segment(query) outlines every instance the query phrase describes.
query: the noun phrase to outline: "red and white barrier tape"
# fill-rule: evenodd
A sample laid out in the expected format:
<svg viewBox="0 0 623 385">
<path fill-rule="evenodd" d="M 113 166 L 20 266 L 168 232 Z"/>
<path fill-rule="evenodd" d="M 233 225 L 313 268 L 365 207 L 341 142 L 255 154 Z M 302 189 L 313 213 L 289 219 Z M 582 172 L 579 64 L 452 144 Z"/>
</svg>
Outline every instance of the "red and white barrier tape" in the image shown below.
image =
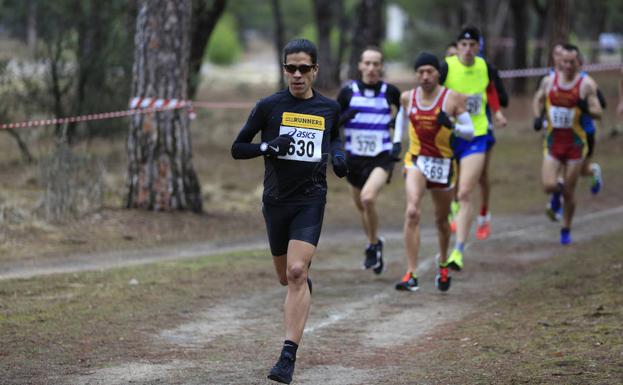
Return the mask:
<svg viewBox="0 0 623 385">
<path fill-rule="evenodd" d="M 136 108 L 128 110 L 93 114 L 61 118 L 47 119 L 38 120 L 13 123 L 8 123 L 0 124 L 0 130 L 6 129 L 23 128 L 35 127 L 52 125 L 70 123 L 89 121 L 101 120 L 124 117 L 139 114 L 145 114 L 167 110 L 184 108 L 186 107 L 191 108 L 192 106 L 191 102 L 187 101 L 180 102 L 176 101 L 175 103 L 169 103 L 160 107 L 140 108 Z"/>
<path fill-rule="evenodd" d="M 527 68 L 523 69 L 501 70 L 499 72 L 501 78 L 507 78 L 530 77 L 543 76 L 548 74 L 550 70 L 550 67 L 543 67 L 539 68 Z M 597 63 L 593 64 L 589 64 L 582 66 L 582 70 L 588 72 L 595 72 L 617 70 L 621 68 L 622 64 L 620 63 Z"/>
<path fill-rule="evenodd" d="M 125 117 L 137 114 L 143 114 L 174 109 L 189 108 L 191 115 L 191 119 L 194 116 L 193 107 L 213 109 L 248 109 L 253 107 L 255 103 L 245 102 L 192 102 L 187 100 L 169 99 L 147 98 L 136 97 L 131 99 L 129 110 L 84 115 L 78 116 L 11 123 L 0 124 L 0 130 L 6 129 L 36 127 L 42 126 L 89 121 L 110 119 L 115 118 Z M 509 78 L 543 76 L 549 73 L 550 67 L 542 67 L 540 68 L 532 68 L 505 70 L 499 70 L 500 78 Z M 617 70 L 621 69 L 622 63 L 597 63 L 583 66 L 582 70 L 588 72 L 593 72 Z"/>
</svg>

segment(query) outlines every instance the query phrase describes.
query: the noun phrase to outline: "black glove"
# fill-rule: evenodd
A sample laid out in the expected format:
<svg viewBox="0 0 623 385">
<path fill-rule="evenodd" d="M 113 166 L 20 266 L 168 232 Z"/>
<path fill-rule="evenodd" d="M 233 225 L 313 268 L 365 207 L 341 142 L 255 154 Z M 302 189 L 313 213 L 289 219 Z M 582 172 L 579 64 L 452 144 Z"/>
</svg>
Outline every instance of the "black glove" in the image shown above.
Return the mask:
<svg viewBox="0 0 623 385">
<path fill-rule="evenodd" d="M 440 111 L 437 116 L 437 123 L 450 129 L 454 129 L 454 125 L 445 111 Z"/>
<path fill-rule="evenodd" d="M 395 142 L 397 143 L 393 143 L 393 146 L 391 152 L 392 159 L 395 161 L 399 161 L 400 160 L 400 156 L 402 151 L 402 147 L 400 142 Z"/>
<path fill-rule="evenodd" d="M 589 109 L 588 103 L 587 99 L 578 99 L 577 105 L 583 114 L 590 114 Z"/>
<path fill-rule="evenodd" d="M 295 142 L 291 135 L 283 134 L 268 142 L 267 154 L 272 155 L 281 156 L 285 155 L 288 151 L 290 144 Z"/>
<path fill-rule="evenodd" d="M 339 178 L 341 178 L 345 177 L 348 173 L 349 172 L 344 154 L 340 152 L 336 152 L 332 157 L 332 164 L 334 172 Z"/>
<path fill-rule="evenodd" d="M 541 116 L 534 118 L 533 125 L 533 129 L 536 131 L 540 131 L 543 127 L 543 117 Z"/>
</svg>

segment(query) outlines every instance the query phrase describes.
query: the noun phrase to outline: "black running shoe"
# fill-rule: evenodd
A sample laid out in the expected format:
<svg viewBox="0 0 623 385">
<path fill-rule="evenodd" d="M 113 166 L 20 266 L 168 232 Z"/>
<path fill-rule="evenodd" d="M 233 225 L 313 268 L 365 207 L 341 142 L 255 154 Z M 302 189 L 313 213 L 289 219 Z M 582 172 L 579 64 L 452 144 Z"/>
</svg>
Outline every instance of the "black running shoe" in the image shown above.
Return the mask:
<svg viewBox="0 0 623 385">
<path fill-rule="evenodd" d="M 365 253 L 365 259 L 363 264 L 363 268 L 366 269 L 377 267 L 378 265 L 377 251 L 375 245 L 370 245 L 366 248 Z"/>
<path fill-rule="evenodd" d="M 439 290 L 443 292 L 447 291 L 450 287 L 451 282 L 451 278 L 449 275 L 449 270 L 447 266 L 446 267 L 442 267 L 440 266 L 437 273 L 435 280 L 435 285 Z"/>
<path fill-rule="evenodd" d="M 395 285 L 395 289 L 401 291 L 409 291 L 414 292 L 418 290 L 419 288 L 418 283 L 418 279 L 412 273 L 408 272 L 407 272 L 403 278 L 401 282 L 400 282 Z"/>
<path fill-rule="evenodd" d="M 376 250 L 377 254 L 377 265 L 373 270 L 376 275 L 380 275 L 384 271 L 385 265 L 384 267 L 383 254 L 383 239 L 379 237 L 378 242 L 378 243 L 374 246 Z"/>
<path fill-rule="evenodd" d="M 281 356 L 277 362 L 270 371 L 270 372 L 267 378 L 280 383 L 289 384 L 292 382 L 292 378 L 295 364 L 295 359 L 290 353 L 286 352 L 282 352 Z"/>
</svg>

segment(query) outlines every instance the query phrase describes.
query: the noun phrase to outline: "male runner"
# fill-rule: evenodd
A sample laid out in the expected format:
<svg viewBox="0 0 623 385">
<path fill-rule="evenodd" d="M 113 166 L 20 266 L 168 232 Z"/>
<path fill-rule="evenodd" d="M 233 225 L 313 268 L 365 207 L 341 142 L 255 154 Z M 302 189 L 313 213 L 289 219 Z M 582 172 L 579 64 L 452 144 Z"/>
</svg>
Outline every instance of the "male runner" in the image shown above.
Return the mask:
<svg viewBox="0 0 623 385">
<path fill-rule="evenodd" d="M 458 54 L 458 47 L 457 43 L 453 41 L 454 42 L 451 42 L 446 46 L 445 57 L 454 56 Z"/>
<path fill-rule="evenodd" d="M 549 194 L 558 193 L 564 197 L 563 212 L 563 225 L 560 235 L 560 243 L 564 245 L 572 243 L 571 225 L 575 207 L 574 192 L 576 184 L 582 168 L 582 162 L 588 151 L 587 135 L 580 122 L 582 114 L 588 114 L 593 118 L 599 119 L 602 113 L 602 109 L 597 96 L 597 85 L 590 76 L 581 74 L 579 70 L 580 66 L 579 51 L 576 46 L 564 43 L 561 61 L 561 71 L 556 71 L 543 78 L 533 100 L 534 126 L 536 130 L 543 123 L 542 112 L 544 107 L 547 124 L 547 130 L 544 143 L 544 156 L 542 168 L 542 180 L 545 192 Z M 556 180 L 560 170 L 564 170 L 562 184 Z"/>
<path fill-rule="evenodd" d="M 590 191 L 594 194 L 598 194 L 603 184 L 603 178 L 599 164 L 592 161 L 592 156 L 594 152 L 594 144 L 596 126 L 592 117 L 588 114 L 581 114 L 580 123 L 587 135 L 587 145 L 588 151 L 586 156 L 583 160 L 580 176 L 587 177 L 591 177 L 591 182 Z M 551 195 L 546 207 L 546 215 L 553 221 L 559 221 L 562 217 L 562 198 L 560 192 L 555 192 Z M 564 49 L 564 43 L 558 43 L 554 45 L 552 52 L 552 67 L 549 74 L 562 71 L 562 56 Z M 605 98 L 598 88 L 597 90 L 597 96 L 603 110 L 606 107 Z M 558 178 L 561 183 L 563 170 L 561 168 L 561 173 Z M 584 76 L 588 74 L 582 70 L 581 75 Z M 582 58 L 580 54 L 580 66 L 582 63 Z M 546 111 L 542 111 L 543 116 Z"/>
<path fill-rule="evenodd" d="M 453 159 L 452 142 L 457 135 L 470 140 L 473 134 L 473 127 L 470 117 L 465 108 L 466 97 L 439 85 L 439 61 L 434 55 L 423 52 L 417 58 L 414 66 L 418 88 L 401 93 L 401 108 L 397 120 L 397 125 L 406 125 L 407 119 L 410 123 L 409 128 L 410 145 L 405 156 L 406 184 L 406 198 L 407 202 L 405 215 L 404 234 L 408 268 L 401 282 L 394 287 L 398 290 L 416 291 L 419 287 L 416 272 L 420 242 L 421 202 L 426 189 L 430 189 L 435 209 L 435 220 L 437 228 L 439 243 L 438 273 L 435 282 L 439 290 L 446 291 L 450 288 L 450 278 L 448 271 L 447 251 L 451 233 L 447 218 L 453 197 L 456 178 L 456 163 Z M 456 124 L 451 121 L 449 116 L 456 117 Z"/>
<path fill-rule="evenodd" d="M 321 95 L 312 88 L 312 83 L 318 72 L 316 47 L 308 39 L 291 40 L 283 49 L 283 68 L 288 87 L 258 102 L 232 146 L 232 154 L 235 159 L 246 159 L 263 156 L 265 165 L 263 210 L 272 255 L 279 282 L 288 288 L 284 306 L 285 330 L 285 340 L 280 357 L 268 376 L 272 380 L 287 384 L 291 383 L 296 355 L 310 308 L 311 282 L 308 278 L 308 271 L 320 235 L 327 192 L 326 165 L 329 151 L 331 154 L 334 172 L 341 178 L 347 174 L 345 157 L 342 152 L 338 129 L 339 107 L 336 102 Z M 261 132 L 261 143 L 251 143 L 257 132 Z"/>
<path fill-rule="evenodd" d="M 400 105 L 400 91 L 394 86 L 383 81 L 383 54 L 377 47 L 368 47 L 362 52 L 358 66 L 361 76 L 361 81 L 354 81 L 342 88 L 337 98 L 343 112 L 341 123 L 344 123 L 345 143 L 349 173 L 347 179 L 351 187 L 353 201 L 361 216 L 361 221 L 369 243 L 365 250 L 364 269 L 372 269 L 377 274 L 381 274 L 384 268 L 383 253 L 383 241 L 378 234 L 378 218 L 376 203 L 380 190 L 390 180 L 395 162 L 401 151 L 402 132 L 394 131 L 393 145 L 389 130 L 394 127 L 394 116 Z"/>
<path fill-rule="evenodd" d="M 489 123 L 486 136 L 487 134 L 485 157 L 485 164 L 479 182 L 481 202 L 479 214 L 477 218 L 476 238 L 483 241 L 489 237 L 491 230 L 491 215 L 489 209 L 491 186 L 489 176 L 489 167 L 491 163 L 492 151 L 496 141 L 493 128 L 492 119 L 492 106 L 504 107 L 508 107 L 509 98 L 503 83 L 499 75 L 499 71 L 491 65 L 488 65 L 490 80 L 487 97 L 488 101 L 486 108 L 486 113 Z M 500 113 L 497 119 L 497 125 L 504 128 L 507 124 L 507 119 Z M 484 58 L 482 47 L 478 51 L 477 55 Z M 480 45 L 483 44 L 482 36 L 479 41 Z M 494 87 L 495 93 L 490 89 Z M 495 100 L 497 92 L 497 101 Z"/>
<path fill-rule="evenodd" d="M 459 163 L 460 168 L 458 189 L 459 211 L 456 217 L 457 230 L 455 247 L 448 259 L 449 266 L 453 269 L 460 271 L 463 267 L 463 253 L 472 220 L 472 213 L 471 194 L 475 186 L 481 178 L 486 161 L 488 120 L 486 114 L 485 107 L 489 101 L 493 114 L 493 120 L 496 125 L 501 126 L 505 124 L 505 119 L 499 107 L 499 101 L 496 90 L 491 80 L 493 76 L 487 62 L 475 54 L 479 51 L 479 43 L 480 33 L 478 29 L 470 26 L 463 29 L 457 39 L 459 51 L 458 55 L 445 58 L 440 69 L 440 81 L 448 88 L 467 95 L 467 108 L 474 126 L 474 136 L 470 141 L 457 137 L 453 144 L 454 154 Z"/>
</svg>

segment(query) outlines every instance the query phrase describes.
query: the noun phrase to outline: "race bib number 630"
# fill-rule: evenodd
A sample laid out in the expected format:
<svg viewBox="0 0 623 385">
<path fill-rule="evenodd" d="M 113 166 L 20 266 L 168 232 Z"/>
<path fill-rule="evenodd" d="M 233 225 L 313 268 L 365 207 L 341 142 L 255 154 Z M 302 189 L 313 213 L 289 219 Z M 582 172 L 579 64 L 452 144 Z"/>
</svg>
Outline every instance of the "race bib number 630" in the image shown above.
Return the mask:
<svg viewBox="0 0 623 385">
<path fill-rule="evenodd" d="M 285 112 L 282 117 L 279 135 L 287 134 L 294 139 L 289 148 L 287 154 L 278 158 L 298 161 L 315 162 L 319 162 L 322 158 L 322 141 L 325 128 L 325 122 L 324 117 L 312 115 Z"/>
</svg>

